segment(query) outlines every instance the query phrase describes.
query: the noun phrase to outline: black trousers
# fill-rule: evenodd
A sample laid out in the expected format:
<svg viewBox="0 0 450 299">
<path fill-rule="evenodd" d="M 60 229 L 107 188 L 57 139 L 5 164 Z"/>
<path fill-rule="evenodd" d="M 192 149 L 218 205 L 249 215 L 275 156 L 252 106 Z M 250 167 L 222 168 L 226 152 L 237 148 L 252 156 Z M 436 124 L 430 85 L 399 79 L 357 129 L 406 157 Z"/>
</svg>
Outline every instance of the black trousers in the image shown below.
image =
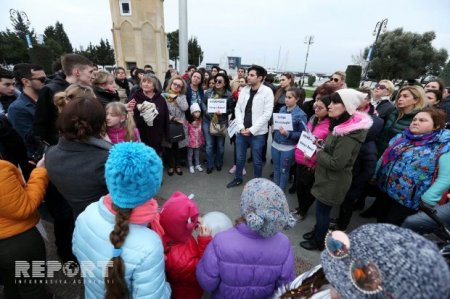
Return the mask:
<svg viewBox="0 0 450 299">
<path fill-rule="evenodd" d="M 45 276 L 40 283 L 38 278 L 34 282 L 31 269 L 32 261 L 46 261 L 45 246 L 44 242 L 38 230 L 34 227 L 15 236 L 0 240 L 0 273 L 4 280 L 4 294 L 6 299 L 34 299 L 47 298 L 48 294 L 45 288 Z M 27 272 L 31 280 L 26 283 L 20 282 L 17 282 L 26 278 L 15 277 L 16 273 L 16 261 L 22 261 L 27 262 L 30 267 Z"/>
<path fill-rule="evenodd" d="M 400 226 L 408 216 L 412 215 L 417 213 L 417 211 L 404 206 L 398 203 L 398 202 L 391 198 L 385 193 L 381 193 L 377 200 L 379 200 L 379 208 L 377 218 L 377 223 L 388 223 Z"/>
<path fill-rule="evenodd" d="M 315 199 L 311 194 L 311 189 L 313 185 L 315 180 L 314 176 L 314 172 L 311 172 L 309 168 L 300 164 L 296 164 L 296 190 L 300 214 L 305 217 L 309 209 L 313 203 Z"/>
<path fill-rule="evenodd" d="M 170 169 L 171 168 L 180 167 L 180 161 L 181 149 L 179 149 L 178 142 L 176 142 L 171 144 L 171 148 L 167 147 L 165 147 L 165 151 L 166 155 L 167 163 Z"/>
</svg>

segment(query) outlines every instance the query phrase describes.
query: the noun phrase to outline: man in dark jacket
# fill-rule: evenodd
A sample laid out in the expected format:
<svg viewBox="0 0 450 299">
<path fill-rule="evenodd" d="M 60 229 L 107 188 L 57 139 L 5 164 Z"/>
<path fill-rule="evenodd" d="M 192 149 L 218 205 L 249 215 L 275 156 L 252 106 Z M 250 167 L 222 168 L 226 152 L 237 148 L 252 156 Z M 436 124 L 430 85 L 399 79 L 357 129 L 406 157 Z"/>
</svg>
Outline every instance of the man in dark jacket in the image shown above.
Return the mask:
<svg viewBox="0 0 450 299">
<path fill-rule="evenodd" d="M 66 54 L 61 59 L 62 66 L 65 76 L 61 74 L 57 74 L 54 79 L 41 90 L 39 94 L 39 98 L 37 102 L 33 130 L 35 137 L 52 145 L 56 144 L 58 140 L 58 135 L 55 124 L 58 115 L 57 108 L 53 102 L 53 96 L 58 92 L 63 91 L 71 84 L 78 83 L 88 85 L 90 85 L 94 77 L 93 72 L 94 69 L 91 61 L 85 57 L 77 54 Z"/>
<path fill-rule="evenodd" d="M 6 114 L 8 110 L 9 106 L 17 97 L 17 95 L 15 89 L 14 76 L 12 72 L 6 69 L 2 68 L 0 68 L 0 114 L 4 113 Z"/>
</svg>

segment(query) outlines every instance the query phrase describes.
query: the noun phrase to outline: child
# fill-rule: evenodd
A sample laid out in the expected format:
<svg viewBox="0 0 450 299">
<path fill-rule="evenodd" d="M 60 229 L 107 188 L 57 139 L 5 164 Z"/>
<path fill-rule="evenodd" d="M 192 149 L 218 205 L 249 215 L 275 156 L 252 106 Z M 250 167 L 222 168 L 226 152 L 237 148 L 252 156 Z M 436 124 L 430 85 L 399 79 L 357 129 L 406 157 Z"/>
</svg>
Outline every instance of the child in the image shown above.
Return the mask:
<svg viewBox="0 0 450 299">
<path fill-rule="evenodd" d="M 132 116 L 128 114 L 127 106 L 120 102 L 112 102 L 106 105 L 106 116 L 107 134 L 110 140 L 113 144 L 126 141 L 131 141 L 140 142 L 140 138 L 139 133 L 136 127 Z"/>
<path fill-rule="evenodd" d="M 263 178 L 257 178 L 248 182 L 244 188 L 241 197 L 240 209 L 241 217 L 235 227 L 217 234 L 208 246 L 202 258 L 197 266 L 197 280 L 204 290 L 212 293 L 213 298 L 269 298 L 277 287 L 284 285 L 293 280 L 294 276 L 294 253 L 288 237 L 279 231 L 285 229 L 293 227 L 296 221 L 290 214 L 288 206 L 284 192 L 272 182 Z"/>
<path fill-rule="evenodd" d="M 278 130 L 274 130 L 272 149 L 272 155 L 274 175 L 274 182 L 283 190 L 284 190 L 288 181 L 290 173 L 290 168 L 294 161 L 294 151 L 308 118 L 305 113 L 298 107 L 297 103 L 301 96 L 301 90 L 298 88 L 289 88 L 286 93 L 285 100 L 285 106 L 282 107 L 279 112 L 281 114 L 291 114 L 293 130 L 289 131 L 282 127 Z"/>
<path fill-rule="evenodd" d="M 196 267 L 198 262 L 202 256 L 207 245 L 212 239 L 210 229 L 203 225 L 198 225 L 198 245 L 192 234 L 198 223 L 199 213 L 196 203 L 184 194 L 180 192 L 175 192 L 162 207 L 160 215 L 160 223 L 164 230 L 163 243 L 166 258 L 165 265 L 166 275 L 172 289 L 172 299 L 184 298 L 195 299 L 201 299 L 203 291 L 197 281 L 195 273 Z"/>
<path fill-rule="evenodd" d="M 201 115 L 201 111 L 200 107 L 198 103 L 191 104 L 190 111 L 193 119 L 192 122 L 187 122 L 188 134 L 188 157 L 187 157 L 189 165 L 189 169 L 190 173 L 194 173 L 194 162 L 195 164 L 195 169 L 201 172 L 204 171 L 200 165 L 199 152 L 200 154 L 200 148 L 204 143 L 204 138 L 202 130 L 202 122 L 200 117 Z M 195 158 L 195 161 L 192 159 Z"/>
<path fill-rule="evenodd" d="M 106 184 L 110 193 L 90 205 L 78 216 L 73 236 L 73 252 L 79 261 L 94 261 L 90 269 L 82 269 L 84 276 L 85 298 L 104 298 L 108 299 L 117 298 L 170 298 L 171 292 L 170 287 L 165 278 L 164 267 L 164 254 L 163 247 L 160 237 L 153 229 L 149 229 L 146 225 L 158 222 L 157 203 L 153 198 L 159 191 L 161 185 L 163 168 L 162 161 L 154 150 L 142 143 L 132 142 L 122 142 L 114 146 L 110 151 L 105 167 Z M 106 261 L 111 261 L 110 266 L 105 266 Z"/>
</svg>

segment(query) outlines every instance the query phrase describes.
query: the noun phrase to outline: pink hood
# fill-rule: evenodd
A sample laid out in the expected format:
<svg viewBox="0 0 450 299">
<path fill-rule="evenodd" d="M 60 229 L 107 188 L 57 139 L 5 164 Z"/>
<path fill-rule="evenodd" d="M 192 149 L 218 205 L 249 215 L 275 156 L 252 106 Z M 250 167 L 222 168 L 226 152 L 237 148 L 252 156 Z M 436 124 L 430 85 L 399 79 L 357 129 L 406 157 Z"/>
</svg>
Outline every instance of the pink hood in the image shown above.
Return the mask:
<svg viewBox="0 0 450 299">
<path fill-rule="evenodd" d="M 370 129 L 373 123 L 373 122 L 372 118 L 366 113 L 358 111 L 354 112 L 351 118 L 345 122 L 335 127 L 332 133 L 333 135 L 338 136 L 342 136 L 347 135 L 355 131 L 363 129 Z"/>
</svg>

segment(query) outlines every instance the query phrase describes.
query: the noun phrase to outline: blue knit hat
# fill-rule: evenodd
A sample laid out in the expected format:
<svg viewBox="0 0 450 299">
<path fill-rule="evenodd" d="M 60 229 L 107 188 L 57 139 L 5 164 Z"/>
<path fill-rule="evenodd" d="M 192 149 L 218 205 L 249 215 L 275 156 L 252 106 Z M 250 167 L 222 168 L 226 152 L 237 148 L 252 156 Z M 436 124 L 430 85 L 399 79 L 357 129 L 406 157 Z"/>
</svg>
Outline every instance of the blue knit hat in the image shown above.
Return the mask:
<svg viewBox="0 0 450 299">
<path fill-rule="evenodd" d="M 108 159 L 105 168 L 105 177 L 107 186 L 113 202 L 117 206 L 121 208 L 134 208 L 146 202 L 158 193 L 161 185 L 163 168 L 161 159 L 153 149 L 142 143 L 132 142 L 124 142 L 114 145 L 110 151 Z"/>
<path fill-rule="evenodd" d="M 295 225 L 296 221 L 290 213 L 284 192 L 274 183 L 264 178 L 256 178 L 249 181 L 245 186 L 241 195 L 240 210 L 241 216 L 244 216 L 247 224 L 252 230 L 257 232 L 264 237 L 271 237 L 281 230 L 291 228 Z"/>
</svg>

